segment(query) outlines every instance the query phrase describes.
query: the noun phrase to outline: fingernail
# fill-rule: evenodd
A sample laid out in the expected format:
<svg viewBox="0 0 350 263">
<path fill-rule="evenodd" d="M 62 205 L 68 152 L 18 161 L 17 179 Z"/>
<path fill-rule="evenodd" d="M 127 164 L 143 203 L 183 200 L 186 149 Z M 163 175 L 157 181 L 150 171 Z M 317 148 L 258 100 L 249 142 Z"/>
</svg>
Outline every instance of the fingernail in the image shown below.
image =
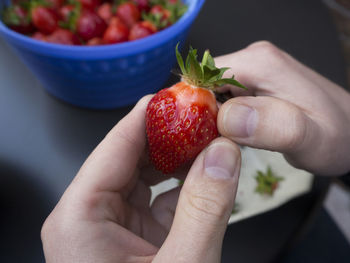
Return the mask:
<svg viewBox="0 0 350 263">
<path fill-rule="evenodd" d="M 204 166 L 206 175 L 215 178 L 221 178 L 226 179 L 230 178 L 234 176 L 236 166 L 238 157 L 236 151 L 231 148 L 233 147 L 225 143 L 217 143 L 210 145 L 205 154 L 204 161 Z"/>
<path fill-rule="evenodd" d="M 236 103 L 232 103 L 229 108 L 225 110 L 224 117 L 224 126 L 225 132 L 229 135 L 233 137 L 248 137 L 252 136 L 256 128 L 258 120 L 258 114 L 256 110 L 250 107 L 240 104 Z"/>
</svg>

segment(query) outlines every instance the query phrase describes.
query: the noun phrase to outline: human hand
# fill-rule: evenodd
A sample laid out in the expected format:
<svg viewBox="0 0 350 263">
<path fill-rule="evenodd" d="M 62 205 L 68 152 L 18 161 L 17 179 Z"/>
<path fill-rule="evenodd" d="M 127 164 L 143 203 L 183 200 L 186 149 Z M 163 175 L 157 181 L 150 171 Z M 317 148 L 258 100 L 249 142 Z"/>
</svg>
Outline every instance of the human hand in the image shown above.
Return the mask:
<svg viewBox="0 0 350 263">
<path fill-rule="evenodd" d="M 232 94 L 238 96 L 224 103 L 220 109 L 218 117 L 218 129 L 222 135 L 242 145 L 281 152 L 292 165 L 318 174 L 333 175 L 345 173 L 350 170 L 350 95 L 343 89 L 297 61 L 287 54 L 268 42 L 263 41 L 255 43 L 244 49 L 235 53 L 216 58 L 216 64 L 221 67 L 230 67 L 228 75 L 235 73 L 239 81 L 247 86 L 250 91 L 243 91 L 234 87 L 230 88 Z"/>
<path fill-rule="evenodd" d="M 150 98 L 146 97 L 140 101 L 130 113 L 116 125 L 88 158 L 77 175 L 45 222 L 41 232 L 46 262 L 50 263 L 83 262 L 176 262 L 220 262 L 221 246 L 229 217 L 233 207 L 240 169 L 240 149 L 228 139 L 220 138 L 212 142 L 196 159 L 187 175 L 184 185 L 161 195 L 150 205 L 151 192 L 150 186 L 169 178 L 155 172 L 148 163 L 145 152 L 146 139 L 145 132 L 145 109 Z"/>
</svg>

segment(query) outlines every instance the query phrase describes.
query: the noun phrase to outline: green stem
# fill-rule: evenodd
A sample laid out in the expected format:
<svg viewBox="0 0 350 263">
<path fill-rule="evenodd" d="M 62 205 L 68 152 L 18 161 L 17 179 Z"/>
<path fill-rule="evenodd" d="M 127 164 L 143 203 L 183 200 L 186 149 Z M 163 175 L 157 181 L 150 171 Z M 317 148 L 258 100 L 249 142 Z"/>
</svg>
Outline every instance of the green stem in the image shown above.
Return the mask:
<svg viewBox="0 0 350 263">
<path fill-rule="evenodd" d="M 208 58 L 210 54 L 209 50 L 206 50 L 203 56 L 201 65 L 203 69 L 203 66 L 207 64 Z"/>
</svg>

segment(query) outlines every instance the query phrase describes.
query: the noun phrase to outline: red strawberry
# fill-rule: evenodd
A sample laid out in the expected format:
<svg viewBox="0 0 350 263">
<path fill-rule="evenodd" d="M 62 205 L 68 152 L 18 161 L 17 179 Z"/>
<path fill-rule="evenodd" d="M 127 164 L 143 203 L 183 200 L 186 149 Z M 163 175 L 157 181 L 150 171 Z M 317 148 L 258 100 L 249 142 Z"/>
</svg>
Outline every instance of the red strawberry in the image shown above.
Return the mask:
<svg viewBox="0 0 350 263">
<path fill-rule="evenodd" d="M 172 20 L 172 13 L 167 9 L 160 5 L 154 5 L 151 9 L 149 13 L 143 15 L 144 20 L 149 21 L 153 24 L 160 30 L 165 28 L 169 26 L 173 23 Z"/>
<path fill-rule="evenodd" d="M 102 37 L 104 32 L 107 27 L 106 22 L 94 11 L 87 9 L 82 8 L 80 2 L 74 2 L 74 5 L 65 6 L 65 9 L 61 8 L 60 12 L 63 17 L 63 21 L 60 22 L 60 26 L 64 28 L 69 30 L 74 33 L 80 38 L 85 41 L 89 40 L 96 37 Z"/>
<path fill-rule="evenodd" d="M 46 0 L 46 1 L 50 6 L 51 7 L 55 9 L 57 9 L 63 5 L 64 1 L 65 0 Z"/>
<path fill-rule="evenodd" d="M 37 32 L 32 35 L 32 38 L 35 39 L 46 42 L 58 44 L 67 45 L 80 45 L 81 43 L 76 35 L 74 35 L 71 31 L 59 28 L 49 35 L 42 34 L 41 32 Z"/>
<path fill-rule="evenodd" d="M 148 12 L 150 8 L 149 0 L 133 0 L 133 1 L 136 5 L 140 11 L 141 12 Z"/>
<path fill-rule="evenodd" d="M 76 0 L 76 1 L 81 3 L 82 7 L 86 9 L 95 10 L 99 5 L 100 4 L 100 0 Z"/>
<path fill-rule="evenodd" d="M 38 6 L 31 9 L 31 15 L 32 21 L 36 28 L 41 32 L 45 34 L 49 34 L 53 32 L 58 26 L 58 16 L 54 9 L 49 8 L 42 6 Z"/>
<path fill-rule="evenodd" d="M 169 9 L 170 14 L 171 14 L 169 18 L 168 19 L 170 22 L 170 24 L 173 24 L 183 16 L 187 10 L 187 6 L 180 0 L 168 0 L 168 2 L 165 6 L 168 11 Z"/>
<path fill-rule="evenodd" d="M 70 31 L 68 30 L 58 28 L 51 34 L 47 36 L 46 37 L 46 41 L 52 43 L 67 45 L 79 45 L 80 43 L 80 42 L 77 36 Z"/>
<path fill-rule="evenodd" d="M 108 44 L 120 43 L 123 42 L 128 41 L 129 32 L 129 28 L 118 18 L 114 17 L 115 18 L 112 18 L 110 23 L 103 36 L 103 43 Z"/>
<path fill-rule="evenodd" d="M 148 21 L 143 21 L 139 22 L 132 27 L 130 31 L 129 38 L 130 41 L 135 40 L 146 37 L 155 33 L 156 31 L 157 33 L 157 29 L 155 25 Z"/>
<path fill-rule="evenodd" d="M 97 10 L 97 13 L 108 25 L 113 16 L 112 7 L 113 6 L 109 3 L 103 3 L 103 4 L 99 6 Z"/>
<path fill-rule="evenodd" d="M 82 10 L 82 11 L 76 23 L 76 32 L 79 37 L 86 41 L 96 37 L 102 37 L 107 26 L 103 19 L 99 17 L 96 13 L 89 10 Z"/>
<path fill-rule="evenodd" d="M 217 104 L 214 93 L 216 87 L 226 84 L 230 84 L 245 88 L 244 86 L 232 78 L 224 79 L 221 77 L 227 68 L 218 69 L 208 51 L 205 51 L 201 65 L 197 60 L 197 51 L 191 48 L 185 64 L 176 46 L 176 53 L 179 65 L 181 69 L 183 81 L 178 83 L 171 87 L 160 91 L 152 98 L 147 107 L 146 122 L 146 129 L 149 145 L 150 158 L 156 168 L 164 173 L 171 173 L 187 162 L 193 160 L 212 140 L 218 136 L 216 121 L 218 110 Z"/>
<path fill-rule="evenodd" d="M 68 21 L 71 14 L 75 9 L 76 8 L 75 5 L 66 5 L 62 6 L 59 10 L 59 14 L 61 17 L 63 21 Z"/>
<path fill-rule="evenodd" d="M 47 41 L 46 39 L 46 35 L 45 35 L 42 33 L 38 31 L 36 32 L 31 36 L 32 38 L 38 40 L 47 42 L 45 41 Z"/>
<path fill-rule="evenodd" d="M 217 109 L 215 97 L 211 91 L 193 86 L 185 82 L 180 82 L 170 88 L 162 90 L 153 97 L 147 109 L 147 131 L 150 150 L 150 157 L 155 166 L 164 173 L 170 173 L 186 162 L 192 159 L 212 140 L 218 136 L 216 125 Z"/>
<path fill-rule="evenodd" d="M 88 46 L 92 46 L 101 45 L 103 44 L 103 40 L 101 38 L 95 37 L 97 38 L 93 38 L 88 41 L 87 41 L 86 45 Z"/>
<path fill-rule="evenodd" d="M 171 12 L 165 8 L 160 5 L 155 5 L 151 8 L 150 13 L 150 14 L 159 16 L 160 20 L 163 21 L 169 19 L 170 15 L 171 17 Z"/>
<path fill-rule="evenodd" d="M 135 24 L 141 19 L 141 14 L 139 10 L 136 5 L 132 2 L 126 2 L 122 4 L 120 4 L 117 8 L 116 13 L 119 18 L 130 28 Z"/>
</svg>

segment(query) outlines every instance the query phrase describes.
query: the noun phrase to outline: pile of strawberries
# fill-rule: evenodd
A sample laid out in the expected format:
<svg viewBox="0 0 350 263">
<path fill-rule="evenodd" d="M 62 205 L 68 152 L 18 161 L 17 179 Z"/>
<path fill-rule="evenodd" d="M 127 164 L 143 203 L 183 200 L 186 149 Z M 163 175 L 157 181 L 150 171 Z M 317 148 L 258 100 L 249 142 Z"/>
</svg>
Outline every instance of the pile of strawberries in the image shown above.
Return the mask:
<svg viewBox="0 0 350 263">
<path fill-rule="evenodd" d="M 183 4 L 181 0 L 13 0 L 12 5 L 5 9 L 2 15 L 2 19 L 5 24 L 13 30 L 39 40 L 52 43 L 71 45 L 99 45 L 120 43 L 134 40 L 146 37 L 172 25 L 186 12 L 187 7 Z"/>
</svg>

